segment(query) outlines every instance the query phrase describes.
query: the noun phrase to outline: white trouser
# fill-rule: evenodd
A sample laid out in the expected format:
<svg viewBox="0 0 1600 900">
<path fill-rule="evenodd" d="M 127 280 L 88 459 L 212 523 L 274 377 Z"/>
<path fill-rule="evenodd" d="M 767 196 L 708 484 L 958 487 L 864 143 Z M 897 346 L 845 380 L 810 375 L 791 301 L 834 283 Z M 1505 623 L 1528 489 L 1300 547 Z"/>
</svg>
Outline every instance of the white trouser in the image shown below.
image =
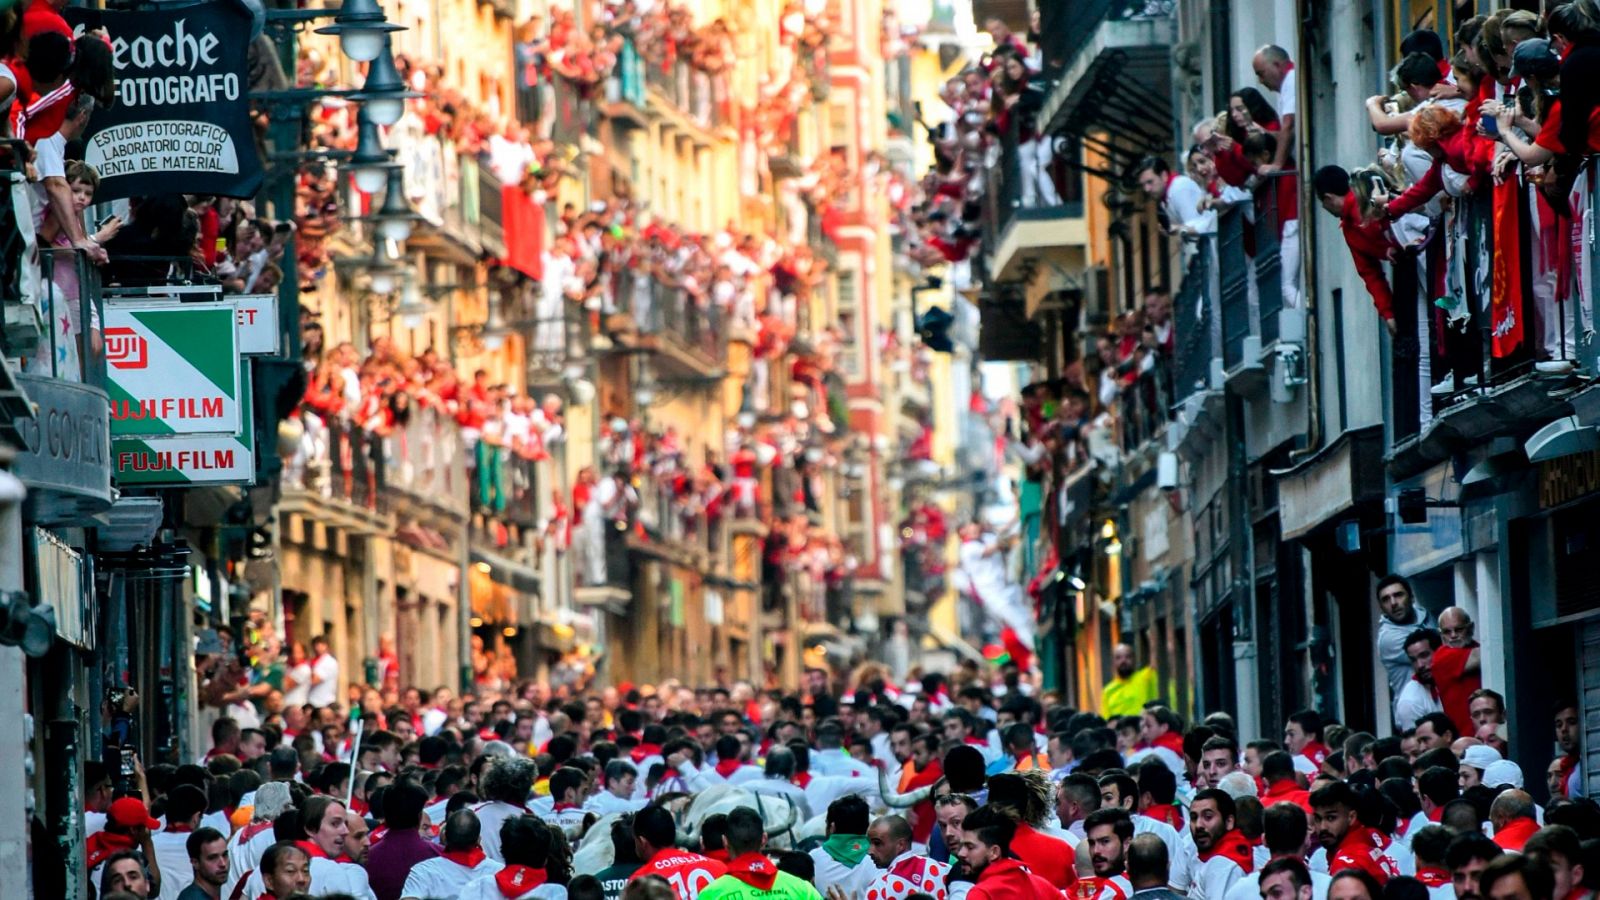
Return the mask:
<svg viewBox="0 0 1600 900">
<path fill-rule="evenodd" d="M 1017 148 L 1019 173 L 1021 180 L 1021 201 L 1024 208 L 1059 206 L 1062 202 L 1047 168 L 1053 157 L 1050 141 L 1036 139 L 1019 143 Z"/>
<path fill-rule="evenodd" d="M 1298 239 L 1298 219 L 1292 219 L 1282 223 L 1280 241 L 1280 274 L 1283 309 L 1295 309 L 1300 307 L 1302 298 L 1300 284 L 1300 249 Z"/>
</svg>

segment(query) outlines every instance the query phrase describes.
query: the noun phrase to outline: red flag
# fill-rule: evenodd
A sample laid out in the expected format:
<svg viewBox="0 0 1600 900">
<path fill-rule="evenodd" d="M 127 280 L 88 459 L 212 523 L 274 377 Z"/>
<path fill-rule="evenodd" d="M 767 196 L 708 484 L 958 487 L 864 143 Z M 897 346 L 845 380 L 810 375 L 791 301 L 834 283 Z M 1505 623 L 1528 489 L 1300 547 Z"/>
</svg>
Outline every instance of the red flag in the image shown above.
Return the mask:
<svg viewBox="0 0 1600 900">
<path fill-rule="evenodd" d="M 1523 338 L 1523 323 L 1520 317 L 1523 301 L 1520 243 L 1520 182 L 1513 178 L 1493 187 L 1493 251 L 1491 285 L 1492 354 L 1496 358 L 1507 357 L 1519 348 Z"/>
</svg>

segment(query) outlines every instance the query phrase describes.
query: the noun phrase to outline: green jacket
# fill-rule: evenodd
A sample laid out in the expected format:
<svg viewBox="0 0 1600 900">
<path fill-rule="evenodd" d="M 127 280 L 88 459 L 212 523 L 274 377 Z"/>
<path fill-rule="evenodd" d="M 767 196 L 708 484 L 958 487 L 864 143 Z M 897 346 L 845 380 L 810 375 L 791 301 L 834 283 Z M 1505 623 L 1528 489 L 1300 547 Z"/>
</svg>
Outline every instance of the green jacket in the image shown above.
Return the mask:
<svg viewBox="0 0 1600 900">
<path fill-rule="evenodd" d="M 770 889 L 761 889 L 731 875 L 723 875 L 698 894 L 698 900 L 775 900 L 822 900 L 821 894 L 811 884 L 785 872 L 779 871 Z"/>
</svg>

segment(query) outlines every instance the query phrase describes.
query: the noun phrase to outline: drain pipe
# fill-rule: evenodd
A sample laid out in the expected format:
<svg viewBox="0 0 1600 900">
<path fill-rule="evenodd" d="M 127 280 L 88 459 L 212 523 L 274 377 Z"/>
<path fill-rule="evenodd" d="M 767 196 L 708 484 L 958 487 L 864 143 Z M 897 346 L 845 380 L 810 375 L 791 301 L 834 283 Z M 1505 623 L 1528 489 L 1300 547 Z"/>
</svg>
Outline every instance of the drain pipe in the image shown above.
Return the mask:
<svg viewBox="0 0 1600 900">
<path fill-rule="evenodd" d="M 1312 43 L 1306 26 L 1307 0 L 1296 0 L 1297 43 L 1296 58 L 1303 64 L 1298 67 L 1296 107 L 1302 120 L 1296 122 L 1296 148 L 1298 173 L 1300 259 L 1304 290 L 1302 294 L 1306 313 L 1306 348 L 1308 419 L 1306 447 L 1288 453 L 1290 469 L 1321 450 L 1323 439 L 1320 363 L 1318 352 L 1319 334 L 1317 310 L 1316 237 L 1321 219 L 1310 212 L 1319 208 L 1312 184 L 1310 127 L 1305 115 L 1310 109 L 1311 90 L 1308 76 L 1312 69 L 1309 63 Z"/>
</svg>

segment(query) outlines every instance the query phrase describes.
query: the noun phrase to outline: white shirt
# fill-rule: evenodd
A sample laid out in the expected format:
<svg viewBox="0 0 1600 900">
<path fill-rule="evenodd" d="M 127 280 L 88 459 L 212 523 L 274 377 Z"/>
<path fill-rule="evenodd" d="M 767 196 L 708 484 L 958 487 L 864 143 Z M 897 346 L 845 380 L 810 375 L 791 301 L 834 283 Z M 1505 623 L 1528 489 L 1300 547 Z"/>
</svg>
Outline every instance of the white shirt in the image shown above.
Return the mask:
<svg viewBox="0 0 1600 900">
<path fill-rule="evenodd" d="M 359 900 L 377 900 L 370 888 L 366 871 L 361 866 L 348 863 L 339 863 L 327 858 L 312 858 L 310 868 L 311 883 L 307 895 L 317 897 L 338 894 L 347 894 Z M 265 890 L 261 873 L 258 868 L 247 878 L 243 897 L 259 897 Z"/>
<path fill-rule="evenodd" d="M 870 855 L 866 856 L 853 868 L 848 868 L 828 854 L 824 848 L 819 847 L 810 851 L 816 873 L 812 883 L 820 894 L 826 895 L 829 888 L 836 885 L 842 888 L 847 897 L 865 897 L 867 891 L 878 876 L 880 872 Z"/>
<path fill-rule="evenodd" d="M 1395 702 L 1395 717 L 1397 730 L 1403 731 L 1412 729 L 1422 717 L 1434 712 L 1442 712 L 1442 704 L 1429 688 L 1423 685 L 1413 678 L 1406 682 Z"/>
<path fill-rule="evenodd" d="M 472 807 L 480 822 L 480 845 L 487 856 L 500 862 L 504 862 L 500 847 L 500 830 L 504 822 L 512 817 L 528 814 L 528 810 L 523 807 L 497 801 L 488 801 Z"/>
<path fill-rule="evenodd" d="M 1224 900 L 1229 890 L 1245 874 L 1242 869 L 1236 862 L 1220 853 L 1199 864 L 1188 897 L 1192 900 Z"/>
<path fill-rule="evenodd" d="M 330 654 L 325 653 L 312 661 L 311 668 L 313 675 L 321 679 L 319 683 L 311 685 L 308 695 L 308 703 L 317 708 L 332 706 L 337 700 L 339 662 Z"/>
<path fill-rule="evenodd" d="M 296 706 L 304 706 L 308 701 L 310 687 L 311 667 L 308 662 L 303 662 L 293 666 L 287 672 L 287 678 L 294 682 L 294 686 L 285 692 L 283 698 L 285 707 Z"/>
<path fill-rule="evenodd" d="M 495 877 L 496 872 L 480 876 L 468 883 L 454 896 L 455 900 L 508 900 L 500 890 Z M 547 883 L 509 900 L 565 900 L 568 895 L 564 886 Z"/>
<path fill-rule="evenodd" d="M 1198 234 L 1215 234 L 1217 229 L 1217 215 L 1215 210 L 1200 210 L 1199 203 L 1208 193 L 1190 177 L 1179 174 L 1168 183 L 1162 202 L 1172 226 L 1183 226 Z"/>
<path fill-rule="evenodd" d="M 431 736 L 436 734 L 446 723 L 448 719 L 448 713 L 444 710 L 433 707 L 429 707 L 422 715 L 423 728 L 425 735 Z"/>
<path fill-rule="evenodd" d="M 35 153 L 35 165 L 40 179 L 34 186 L 38 201 L 34 216 L 35 228 L 41 226 L 48 214 L 49 198 L 45 183 L 46 179 L 53 177 L 65 179 L 65 161 L 66 139 L 59 131 L 52 136 L 38 140 L 34 145 Z"/>
<path fill-rule="evenodd" d="M 1280 121 L 1285 117 L 1297 115 L 1297 72 L 1291 68 L 1284 76 L 1278 92 L 1277 110 Z"/>
<path fill-rule="evenodd" d="M 89 837 L 104 830 L 107 817 L 107 813 L 90 810 L 84 812 L 84 834 L 85 838 Z"/>
<path fill-rule="evenodd" d="M 584 810 L 602 816 L 613 813 L 624 813 L 636 811 L 646 804 L 645 798 L 621 798 L 609 790 L 605 790 L 589 798 L 584 805 Z"/>
<path fill-rule="evenodd" d="M 502 863 L 486 858 L 474 868 L 468 868 L 441 856 L 419 862 L 412 867 L 400 895 L 402 899 L 426 900 L 439 897 L 455 897 L 468 883 L 486 875 L 492 875 L 504 867 Z"/>
<path fill-rule="evenodd" d="M 150 835 L 155 857 L 160 867 L 161 879 L 161 889 L 158 896 L 160 900 L 175 900 L 179 893 L 193 882 L 193 870 L 187 850 L 187 841 L 192 831 L 172 832 L 163 830 Z"/>
<path fill-rule="evenodd" d="M 1259 868 L 1255 871 L 1238 879 L 1228 891 L 1223 900 L 1260 900 L 1259 884 L 1260 874 Z M 1311 872 L 1313 900 L 1326 900 L 1332 877 L 1325 872 Z M 1446 884 L 1445 889 L 1451 891 L 1448 900 L 1454 900 L 1453 888 Z M 1442 900 L 1438 896 L 1431 900 Z"/>
<path fill-rule="evenodd" d="M 1160 838 L 1167 847 L 1169 860 L 1169 884 L 1175 890 L 1187 890 L 1193 879 L 1193 869 L 1198 863 L 1190 834 L 1187 830 L 1181 832 L 1164 822 L 1145 815 L 1132 815 L 1135 836 L 1142 834 L 1153 834 Z M 1081 822 L 1073 824 L 1081 829 Z"/>
<path fill-rule="evenodd" d="M 229 876 L 223 887 L 221 897 L 231 897 L 234 886 L 247 874 L 258 868 L 262 855 L 276 841 L 272 823 L 252 823 L 230 835 L 227 846 L 229 859 Z M 256 830 L 257 824 L 266 826 Z"/>
</svg>

